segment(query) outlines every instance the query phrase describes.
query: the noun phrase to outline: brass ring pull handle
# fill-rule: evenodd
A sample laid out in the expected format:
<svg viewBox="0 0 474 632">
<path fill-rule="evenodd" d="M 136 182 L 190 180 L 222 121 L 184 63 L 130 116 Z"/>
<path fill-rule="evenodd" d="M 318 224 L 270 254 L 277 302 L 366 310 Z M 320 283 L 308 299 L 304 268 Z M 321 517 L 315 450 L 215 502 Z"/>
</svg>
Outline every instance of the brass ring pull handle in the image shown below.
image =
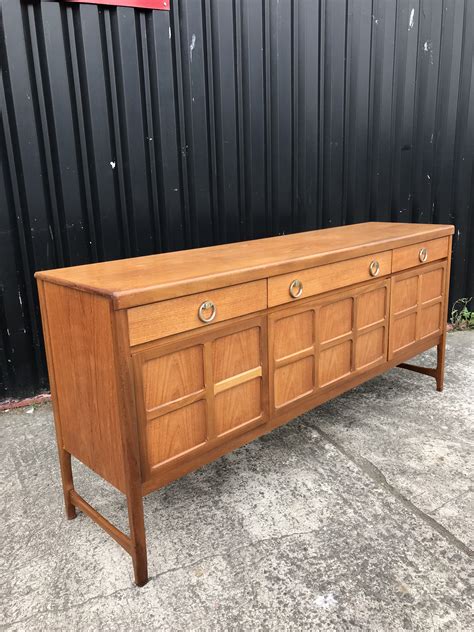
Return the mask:
<svg viewBox="0 0 474 632">
<path fill-rule="evenodd" d="M 204 323 L 210 323 L 215 319 L 217 311 L 216 305 L 211 301 L 204 301 L 200 306 L 198 312 L 198 316 L 200 320 Z M 208 317 L 205 316 L 204 312 L 210 310 L 212 311 Z"/>
<path fill-rule="evenodd" d="M 374 260 L 370 263 L 369 267 L 369 271 L 371 275 L 371 276 L 375 277 L 379 275 L 380 271 L 380 265 L 378 261 Z"/>
<path fill-rule="evenodd" d="M 421 248 L 419 252 L 419 261 L 423 263 L 427 261 L 428 257 L 428 252 L 427 248 Z"/>
<path fill-rule="evenodd" d="M 300 280 L 296 279 L 291 282 L 291 283 L 289 287 L 289 292 L 292 298 L 300 298 L 303 292 L 303 284 Z"/>
</svg>

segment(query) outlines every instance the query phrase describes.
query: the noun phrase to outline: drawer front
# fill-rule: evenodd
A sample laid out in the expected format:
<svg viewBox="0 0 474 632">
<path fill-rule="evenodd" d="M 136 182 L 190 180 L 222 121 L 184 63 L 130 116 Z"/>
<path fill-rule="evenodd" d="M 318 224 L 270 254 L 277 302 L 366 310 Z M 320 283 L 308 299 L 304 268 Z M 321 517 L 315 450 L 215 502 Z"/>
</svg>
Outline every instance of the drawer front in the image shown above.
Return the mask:
<svg viewBox="0 0 474 632">
<path fill-rule="evenodd" d="M 447 257 L 449 248 L 448 237 L 441 238 L 422 242 L 401 248 L 394 249 L 393 254 L 392 271 L 396 272 L 414 267 L 420 265 L 429 263 Z"/>
<path fill-rule="evenodd" d="M 267 296 L 266 279 L 228 287 L 133 308 L 128 310 L 129 339 L 132 346 L 205 326 L 265 309 L 267 305 Z"/>
<path fill-rule="evenodd" d="M 268 303 L 270 307 L 295 301 L 302 298 L 308 297 L 387 275 L 391 273 L 391 262 L 392 254 L 390 250 L 370 255 L 299 271 L 271 278 L 268 281 Z"/>
</svg>

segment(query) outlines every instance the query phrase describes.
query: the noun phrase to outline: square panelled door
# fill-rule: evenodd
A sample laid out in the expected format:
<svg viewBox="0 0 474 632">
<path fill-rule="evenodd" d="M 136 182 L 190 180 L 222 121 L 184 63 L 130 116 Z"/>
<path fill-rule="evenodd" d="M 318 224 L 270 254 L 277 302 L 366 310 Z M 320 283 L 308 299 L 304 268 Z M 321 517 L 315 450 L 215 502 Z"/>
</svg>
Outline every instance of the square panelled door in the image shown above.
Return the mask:
<svg viewBox="0 0 474 632">
<path fill-rule="evenodd" d="M 161 344 L 136 353 L 134 357 L 138 404 L 140 412 L 140 438 L 143 470 L 147 478 L 155 471 L 174 466 L 192 454 L 211 449 L 213 445 L 246 431 L 266 421 L 263 383 L 266 379 L 264 320 L 260 318 L 253 318 L 232 326 L 224 326 L 173 345 Z"/>
<path fill-rule="evenodd" d="M 304 301 L 300 304 L 274 312 L 269 317 L 271 400 L 274 409 L 282 408 L 311 395 L 317 390 L 330 387 L 355 373 L 369 368 L 387 359 L 387 333 L 389 281 L 384 280 L 366 284 L 350 290 L 334 292 L 321 299 Z"/>
</svg>

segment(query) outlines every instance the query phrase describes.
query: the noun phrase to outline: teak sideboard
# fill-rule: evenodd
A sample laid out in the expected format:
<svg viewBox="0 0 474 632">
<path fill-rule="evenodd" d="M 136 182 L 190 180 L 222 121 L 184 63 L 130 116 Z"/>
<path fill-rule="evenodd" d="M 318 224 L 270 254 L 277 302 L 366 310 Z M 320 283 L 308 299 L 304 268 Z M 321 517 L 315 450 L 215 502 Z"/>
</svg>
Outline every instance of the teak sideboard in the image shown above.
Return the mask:
<svg viewBox="0 0 474 632">
<path fill-rule="evenodd" d="M 71 520 L 80 509 L 100 525 L 132 556 L 136 583 L 143 586 L 148 577 L 142 496 L 246 443 L 331 398 L 397 365 L 435 377 L 438 391 L 443 385 L 448 290 L 453 226 L 373 222 L 251 241 L 36 273 L 40 299 L 66 513 Z M 72 455 L 127 496 L 130 535 L 117 529 L 77 493 L 72 482 Z M 405 364 L 408 359 L 437 344 L 437 368 Z"/>
</svg>

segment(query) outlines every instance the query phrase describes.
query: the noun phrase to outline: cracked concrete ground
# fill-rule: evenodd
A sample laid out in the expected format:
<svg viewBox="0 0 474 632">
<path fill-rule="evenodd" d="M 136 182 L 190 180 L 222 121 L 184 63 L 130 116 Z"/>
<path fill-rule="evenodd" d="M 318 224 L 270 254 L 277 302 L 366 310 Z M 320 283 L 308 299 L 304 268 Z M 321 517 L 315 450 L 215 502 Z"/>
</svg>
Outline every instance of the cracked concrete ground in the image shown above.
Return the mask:
<svg viewBox="0 0 474 632">
<path fill-rule="evenodd" d="M 130 557 L 89 519 L 80 514 L 74 522 L 64 520 L 50 404 L 0 414 L 2 505 L 0 532 L 2 546 L 1 627 L 11 630 L 268 630 L 473 630 L 471 607 L 473 512 L 470 484 L 472 480 L 474 332 L 449 334 L 445 391 L 439 395 L 431 378 L 397 368 L 308 413 L 285 426 L 145 498 L 145 508 L 151 581 L 141 590 L 132 584 Z M 75 471 L 77 490 L 119 527 L 127 529 L 123 497 L 78 464 Z M 434 352 L 425 353 L 423 362 L 434 362 Z"/>
</svg>

